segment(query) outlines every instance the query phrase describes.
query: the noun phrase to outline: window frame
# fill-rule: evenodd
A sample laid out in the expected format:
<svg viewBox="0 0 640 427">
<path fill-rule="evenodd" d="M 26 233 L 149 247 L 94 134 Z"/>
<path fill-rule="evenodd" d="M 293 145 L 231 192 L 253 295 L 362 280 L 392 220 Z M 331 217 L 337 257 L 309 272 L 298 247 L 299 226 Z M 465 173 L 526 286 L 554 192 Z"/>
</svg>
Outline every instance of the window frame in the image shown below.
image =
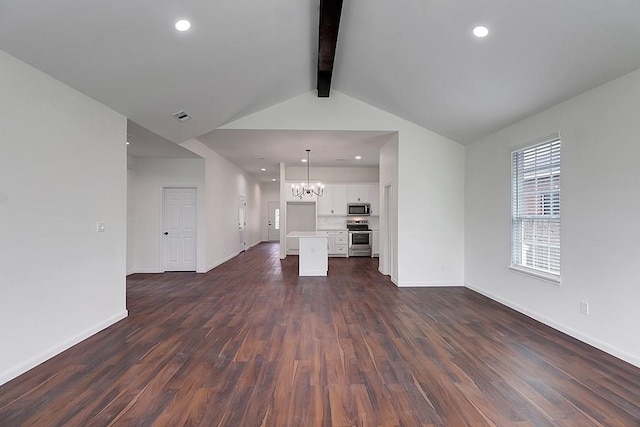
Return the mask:
<svg viewBox="0 0 640 427">
<path fill-rule="evenodd" d="M 561 187 L 562 144 L 561 135 L 557 133 L 512 150 L 510 157 L 511 174 L 510 191 L 510 226 L 510 255 L 509 268 L 514 271 L 556 284 L 560 284 L 561 272 Z M 539 265 L 544 256 L 537 257 L 533 253 L 532 262 L 528 265 L 523 260 L 525 225 L 522 221 L 528 221 L 533 230 L 537 230 L 541 227 L 546 229 L 544 234 L 547 240 L 547 269 L 536 268 L 535 264 Z M 524 163 L 523 157 L 519 159 L 515 156 L 525 156 L 545 146 L 549 147 L 550 154 L 548 167 L 538 164 L 538 158 L 536 153 L 535 167 L 528 172 L 534 176 L 529 180 L 537 190 L 527 192 L 524 196 L 529 198 L 527 206 L 521 194 L 524 177 L 527 173 L 527 168 L 518 171 L 518 167 Z M 543 179 L 546 173 L 549 180 L 549 185 L 557 184 L 557 188 L 552 188 L 547 191 L 538 189 L 538 180 Z M 544 239 L 534 240 L 534 246 L 544 247 Z M 527 209 L 535 211 L 534 215 L 526 215 L 522 210 Z M 557 261 L 557 272 L 552 269 L 552 259 Z M 557 146 L 557 161 L 553 155 L 554 145 Z M 552 237 L 557 238 L 557 245 L 552 245 Z M 538 176 L 539 169 L 543 170 L 542 175 Z M 519 226 L 521 231 L 515 232 Z M 521 262 L 516 262 L 519 256 Z"/>
</svg>

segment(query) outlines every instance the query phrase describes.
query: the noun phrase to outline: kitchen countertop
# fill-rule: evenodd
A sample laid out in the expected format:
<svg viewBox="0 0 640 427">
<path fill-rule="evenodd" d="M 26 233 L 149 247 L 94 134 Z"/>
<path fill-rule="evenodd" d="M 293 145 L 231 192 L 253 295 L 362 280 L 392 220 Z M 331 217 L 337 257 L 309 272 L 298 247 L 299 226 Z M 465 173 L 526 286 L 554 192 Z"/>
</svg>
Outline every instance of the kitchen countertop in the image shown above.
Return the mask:
<svg viewBox="0 0 640 427">
<path fill-rule="evenodd" d="M 300 238 L 319 237 L 324 238 L 328 237 L 324 234 L 326 232 L 322 231 L 292 231 L 294 232 L 289 232 L 286 237 L 296 238 Z"/>
</svg>

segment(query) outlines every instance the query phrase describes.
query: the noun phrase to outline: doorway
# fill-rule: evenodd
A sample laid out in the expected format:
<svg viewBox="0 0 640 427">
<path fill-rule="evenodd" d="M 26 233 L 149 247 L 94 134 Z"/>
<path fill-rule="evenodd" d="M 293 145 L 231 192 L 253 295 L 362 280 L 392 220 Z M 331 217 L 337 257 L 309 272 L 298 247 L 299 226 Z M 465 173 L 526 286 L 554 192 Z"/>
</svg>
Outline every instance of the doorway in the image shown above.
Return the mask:
<svg viewBox="0 0 640 427">
<path fill-rule="evenodd" d="M 272 242 L 280 240 L 280 202 L 268 201 L 268 231 L 267 240 Z"/>
<path fill-rule="evenodd" d="M 197 209 L 196 188 L 189 187 L 172 188 L 164 187 L 163 193 L 163 271 L 196 271 L 197 226 L 196 215 Z"/>
<path fill-rule="evenodd" d="M 246 211 L 247 205 L 245 196 L 239 196 L 238 201 L 238 213 L 239 235 L 239 252 L 243 252 L 247 249 L 246 236 Z"/>
</svg>

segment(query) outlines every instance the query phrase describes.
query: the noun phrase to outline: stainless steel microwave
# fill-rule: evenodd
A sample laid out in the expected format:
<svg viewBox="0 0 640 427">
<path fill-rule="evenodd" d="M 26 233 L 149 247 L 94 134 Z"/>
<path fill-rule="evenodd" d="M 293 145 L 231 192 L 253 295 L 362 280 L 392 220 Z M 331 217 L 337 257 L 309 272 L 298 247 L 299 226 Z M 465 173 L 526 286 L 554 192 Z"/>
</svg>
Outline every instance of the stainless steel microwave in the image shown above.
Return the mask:
<svg viewBox="0 0 640 427">
<path fill-rule="evenodd" d="M 348 203 L 347 208 L 347 214 L 350 216 L 369 216 L 371 213 L 370 203 Z"/>
</svg>

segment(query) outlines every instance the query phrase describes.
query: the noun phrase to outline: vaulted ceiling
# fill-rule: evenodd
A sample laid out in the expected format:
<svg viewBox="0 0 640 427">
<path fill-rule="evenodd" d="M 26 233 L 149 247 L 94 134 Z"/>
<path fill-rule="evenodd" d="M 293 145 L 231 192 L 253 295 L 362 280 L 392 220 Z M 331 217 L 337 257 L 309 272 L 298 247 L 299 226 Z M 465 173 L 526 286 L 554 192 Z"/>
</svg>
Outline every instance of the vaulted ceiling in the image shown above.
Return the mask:
<svg viewBox="0 0 640 427">
<path fill-rule="evenodd" d="M 461 143 L 469 143 L 510 124 L 610 80 L 640 68 L 640 0 L 456 0 L 346 0 L 343 6 L 331 88 L 418 124 Z M 319 0 L 191 0 L 187 2 L 152 0 L 90 2 L 85 0 L 48 1 L 44 0 L 0 1 L 0 48 L 123 114 L 141 126 L 176 144 L 206 134 L 226 123 L 316 88 Z M 183 17 L 193 23 L 189 32 L 178 33 L 172 25 Z M 486 25 L 490 32 L 483 40 L 470 34 L 475 25 Z M 193 118 L 181 123 L 170 115 L 183 109 Z"/>
</svg>

